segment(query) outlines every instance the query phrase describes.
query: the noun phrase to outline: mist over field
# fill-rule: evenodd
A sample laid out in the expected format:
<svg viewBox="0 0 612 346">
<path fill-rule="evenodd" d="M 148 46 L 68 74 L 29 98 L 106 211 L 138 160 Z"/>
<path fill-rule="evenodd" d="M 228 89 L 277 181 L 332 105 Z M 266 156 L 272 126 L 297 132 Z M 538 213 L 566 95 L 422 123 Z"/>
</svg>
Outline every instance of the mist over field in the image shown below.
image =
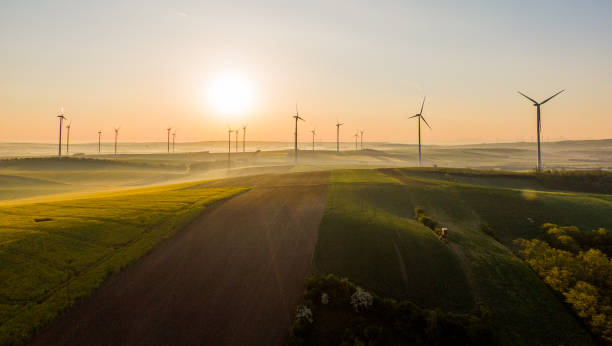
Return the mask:
<svg viewBox="0 0 612 346">
<path fill-rule="evenodd" d="M 426 166 L 477 167 L 511 170 L 524 170 L 533 168 L 533 159 L 536 154 L 536 144 L 531 142 L 517 142 L 515 143 L 491 143 L 452 145 L 423 145 Z M 600 168 L 609 170 L 612 166 L 612 139 L 592 140 L 547 142 L 542 145 L 547 169 L 593 169 Z M 363 147 L 367 152 L 362 152 L 361 142 L 356 143 L 358 151 L 355 150 L 355 142 L 339 142 L 342 155 L 337 157 L 339 163 L 364 155 L 368 156 L 364 163 L 382 156 L 390 164 L 411 164 L 418 145 L 412 144 L 377 142 L 364 142 Z M 0 143 L 0 159 L 39 157 L 57 157 L 57 143 Z M 201 153 L 220 154 L 213 156 L 220 160 L 228 151 L 228 141 L 174 143 L 174 153 Z M 168 149 L 167 142 L 148 142 L 144 143 L 128 142 L 119 142 L 117 152 L 118 156 L 151 154 L 158 155 L 166 154 Z M 114 157 L 114 143 L 103 141 L 98 155 L 98 143 L 70 143 L 70 157 Z M 246 141 L 245 152 L 284 152 L 293 151 L 293 142 L 274 142 Z M 315 152 L 329 153 L 336 150 L 336 142 L 315 142 Z M 312 142 L 299 142 L 298 147 L 308 159 L 313 160 L 309 153 L 312 149 Z M 244 152 L 241 137 L 237 147 L 233 136 L 229 146 L 231 154 Z M 66 156 L 64 143 L 62 156 Z M 172 142 L 169 150 L 172 154 Z"/>
</svg>

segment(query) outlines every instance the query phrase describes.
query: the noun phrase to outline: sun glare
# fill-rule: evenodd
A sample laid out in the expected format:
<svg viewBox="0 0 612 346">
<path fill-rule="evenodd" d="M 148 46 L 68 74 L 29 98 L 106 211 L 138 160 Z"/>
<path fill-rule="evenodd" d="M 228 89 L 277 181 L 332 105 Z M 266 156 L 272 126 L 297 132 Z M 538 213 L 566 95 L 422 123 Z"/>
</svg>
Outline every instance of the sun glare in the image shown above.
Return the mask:
<svg viewBox="0 0 612 346">
<path fill-rule="evenodd" d="M 241 76 L 232 74 L 228 74 L 216 78 L 210 85 L 208 91 L 208 101 L 215 110 L 226 115 L 237 115 L 246 111 L 253 104 L 253 91 L 252 86 L 249 80 Z"/>
</svg>

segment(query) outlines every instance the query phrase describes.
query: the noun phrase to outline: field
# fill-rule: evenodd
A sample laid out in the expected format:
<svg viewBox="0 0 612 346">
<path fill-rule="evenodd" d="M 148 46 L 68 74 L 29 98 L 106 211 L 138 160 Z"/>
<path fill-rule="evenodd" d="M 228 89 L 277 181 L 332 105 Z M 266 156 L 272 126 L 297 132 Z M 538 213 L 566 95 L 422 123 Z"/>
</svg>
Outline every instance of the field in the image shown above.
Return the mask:
<svg viewBox="0 0 612 346">
<path fill-rule="evenodd" d="M 77 306 L 35 337 L 31 344 L 46 345 L 51 343 L 72 344 L 198 344 L 269 345 L 282 344 L 291 323 L 294 309 L 299 301 L 316 241 L 319 222 L 325 206 L 329 172 L 277 174 L 211 181 L 190 187 L 196 191 L 203 189 L 224 189 L 228 186 L 245 185 L 252 186 L 250 190 L 205 211 L 181 232 L 155 249 L 141 260 L 112 278 L 88 300 Z"/>
<path fill-rule="evenodd" d="M 535 237 L 540 234 L 539 226 L 545 222 L 579 225 L 583 228 L 612 227 L 612 203 L 607 195 L 517 189 L 517 180 L 512 188 L 507 187 L 507 179 L 483 175 L 478 186 L 435 179 L 440 173 L 409 169 L 333 171 L 326 212 L 323 217 L 313 263 L 314 274 L 330 273 L 348 278 L 357 284 L 380 295 L 400 300 L 406 299 L 426 308 L 438 308 L 445 311 L 468 312 L 478 305 L 491 310 L 492 321 L 501 344 L 593 344 L 591 337 L 569 311 L 525 264 L 512 253 L 512 240 L 521 237 Z M 428 215 L 450 229 L 450 242 L 446 244 L 437 239 L 433 232 L 415 221 L 413 211 L 415 207 L 422 207 Z M 481 224 L 489 224 L 499 242 L 481 231 Z M 538 182 L 525 175 L 522 179 L 534 187 Z M 534 326 L 534 318 L 547 320 Z"/>
<path fill-rule="evenodd" d="M 336 153 L 332 151 L 300 152 L 300 165 L 293 165 L 292 151 L 284 150 L 233 154 L 229 166 L 224 153 L 207 152 L 167 154 L 124 153 L 116 159 L 103 155 L 80 155 L 59 160 L 50 157 L 0 160 L 0 343 L 20 341 L 34 333 L 35 345 L 61 340 L 68 344 L 85 344 L 104 339 L 107 343 L 170 342 L 195 343 L 220 341 L 237 344 L 256 339 L 262 344 L 281 344 L 285 341 L 308 274 L 343 276 L 380 297 L 412 302 L 421 308 L 468 316 L 476 311 L 486 311 L 499 344 L 594 344 L 592 337 L 567 306 L 515 254 L 514 239 L 538 237 L 542 223 L 577 226 L 583 229 L 612 228 L 611 174 L 601 171 L 574 170 L 542 173 L 506 171 L 502 169 L 528 169 L 533 153 L 520 142 L 507 149 L 494 145 L 426 148 L 427 158 L 452 166 L 462 160 L 491 170 L 456 168 L 401 168 L 416 157 L 412 146 L 381 144 L 375 149 Z M 566 145 L 560 141 L 549 154 L 550 166 L 584 168 L 609 165 L 608 140 Z M 432 219 L 449 228 L 449 242 L 442 242 L 431 230 L 415 220 L 414 209 L 419 207 Z M 334 318 L 326 316 L 326 331 L 334 327 Z M 577 161 L 583 150 L 592 150 L 590 156 Z M 138 322 L 142 329 L 128 328 Z"/>
<path fill-rule="evenodd" d="M 97 143 L 73 144 L 73 150 L 76 154 L 64 157 L 60 160 L 52 156 L 57 148 L 55 144 L 0 143 L 0 200 L 15 199 L 62 193 L 89 192 L 208 179 L 212 179 L 271 172 L 274 167 L 291 167 L 291 171 L 329 170 L 338 168 L 379 167 L 402 167 L 415 164 L 417 159 L 417 149 L 415 145 L 386 143 L 364 143 L 364 150 L 355 150 L 352 143 L 341 143 L 341 153 L 335 153 L 335 143 L 323 142 L 316 143 L 316 151 L 312 153 L 310 143 L 300 143 L 300 165 L 295 168 L 291 143 L 275 142 L 247 142 L 247 152 L 231 152 L 230 171 L 227 163 L 226 142 L 177 143 L 177 153 L 165 154 L 165 143 L 123 143 L 117 157 L 108 154 L 112 147 L 105 143 L 101 155 L 97 155 Z M 525 171 L 534 169 L 535 143 L 503 143 L 441 146 L 427 145 L 423 147 L 424 166 L 463 167 L 508 171 Z M 612 140 L 545 142 L 544 157 L 546 169 L 612 169 Z"/>
<path fill-rule="evenodd" d="M 52 201 L 41 203 L 25 203 L 3 204 L 0 209 L 0 344 L 18 341 L 28 336 L 35 328 L 48 322 L 75 301 L 88 295 L 108 277 L 145 253 L 162 240 L 171 236 L 212 203 L 246 190 L 240 187 L 216 188 L 192 188 L 192 183 L 108 193 L 91 194 L 87 198 Z"/>
</svg>

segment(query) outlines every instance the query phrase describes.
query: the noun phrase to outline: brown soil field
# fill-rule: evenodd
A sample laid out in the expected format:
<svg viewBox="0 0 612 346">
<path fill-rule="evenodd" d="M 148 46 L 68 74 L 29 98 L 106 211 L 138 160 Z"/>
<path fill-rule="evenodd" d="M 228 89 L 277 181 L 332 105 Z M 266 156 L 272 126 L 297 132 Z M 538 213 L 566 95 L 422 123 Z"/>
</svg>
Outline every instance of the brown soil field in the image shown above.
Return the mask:
<svg viewBox="0 0 612 346">
<path fill-rule="evenodd" d="M 208 209 L 187 227 L 109 280 L 89 298 L 76 305 L 49 326 L 40 331 L 30 342 L 35 345 L 68 344 L 106 345 L 111 344 L 150 345 L 279 345 L 284 343 L 297 305 L 303 293 L 304 280 L 309 271 L 320 222 L 326 204 L 329 176 L 328 171 L 239 178 L 209 182 L 204 185 L 228 184 L 253 187 L 249 191 Z"/>
</svg>

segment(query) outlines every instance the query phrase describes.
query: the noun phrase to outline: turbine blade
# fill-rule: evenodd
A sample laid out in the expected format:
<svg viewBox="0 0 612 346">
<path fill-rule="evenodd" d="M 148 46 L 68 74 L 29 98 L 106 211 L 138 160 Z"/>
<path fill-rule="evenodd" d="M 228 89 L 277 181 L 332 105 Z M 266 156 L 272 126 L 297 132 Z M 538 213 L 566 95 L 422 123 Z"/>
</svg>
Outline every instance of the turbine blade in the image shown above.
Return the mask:
<svg viewBox="0 0 612 346">
<path fill-rule="evenodd" d="M 522 93 L 519 90 L 518 93 L 531 101 L 535 104 L 536 104 L 537 106 L 538 102 Z"/>
<path fill-rule="evenodd" d="M 547 102 L 556 96 L 565 91 L 563 90 L 562 90 L 558 92 L 552 96 L 541 102 L 540 104 L 543 104 Z"/>
<path fill-rule="evenodd" d="M 431 129 L 431 126 L 430 126 L 422 115 L 420 115 L 421 118 L 430 129 Z"/>
<path fill-rule="evenodd" d="M 419 114 L 422 114 L 425 101 L 426 97 L 424 97 L 422 104 L 421 110 Z"/>
<path fill-rule="evenodd" d="M 413 118 L 418 117 L 421 115 L 419 114 L 409 117 L 409 119 Z"/>
</svg>

